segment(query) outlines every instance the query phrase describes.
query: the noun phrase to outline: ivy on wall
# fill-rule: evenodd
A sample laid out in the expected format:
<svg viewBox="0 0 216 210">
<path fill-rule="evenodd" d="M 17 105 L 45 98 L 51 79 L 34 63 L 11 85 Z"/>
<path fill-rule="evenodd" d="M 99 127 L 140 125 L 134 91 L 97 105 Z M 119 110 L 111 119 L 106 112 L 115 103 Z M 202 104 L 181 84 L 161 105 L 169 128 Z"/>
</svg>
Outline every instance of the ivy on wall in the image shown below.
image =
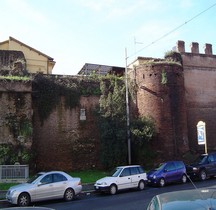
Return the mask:
<svg viewBox="0 0 216 210">
<path fill-rule="evenodd" d="M 15 114 L 10 114 L 12 113 L 8 114 L 7 113 L 6 119 L 6 125 L 9 127 L 10 131 L 13 135 L 15 139 L 16 139 L 21 136 L 22 137 L 25 139 L 29 137 L 31 137 L 32 133 L 32 122 L 28 119 L 24 115 L 20 117 Z"/>
<path fill-rule="evenodd" d="M 183 62 L 182 57 L 180 53 L 175 51 L 167 51 L 165 54 L 164 58 L 168 61 L 180 63 L 182 66 Z"/>
<path fill-rule="evenodd" d="M 1 144 L 0 147 L 0 165 L 4 164 L 7 165 L 12 165 L 18 162 L 21 164 L 29 164 L 30 161 L 33 156 L 30 150 L 30 149 L 25 148 L 18 144 L 17 145 L 9 144 Z"/>
<path fill-rule="evenodd" d="M 65 103 L 65 107 L 70 109 L 74 108 L 79 105 L 80 97 L 81 95 L 85 96 L 94 95 L 101 95 L 100 91 L 99 82 L 90 80 L 87 78 L 81 79 L 70 77 L 65 78 L 59 77 L 46 76 L 41 74 L 37 74 L 33 80 L 33 98 L 37 106 L 40 119 L 42 123 L 46 120 L 55 107 L 56 108 L 61 100 L 61 97 L 64 97 Z"/>
<path fill-rule="evenodd" d="M 101 81 L 101 95 L 99 103 L 99 109 L 97 113 L 98 124 L 98 128 L 100 133 L 100 154 L 101 162 L 105 168 L 110 169 L 118 165 L 127 164 L 128 156 L 127 139 L 126 106 L 125 93 L 126 91 L 125 86 L 125 82 L 122 78 L 110 76 L 105 79 Z M 131 126 L 132 146 L 133 151 L 132 154 L 132 160 L 136 163 L 143 161 L 148 154 L 145 146 L 143 145 L 148 145 L 148 143 L 152 138 L 155 132 L 154 127 L 154 122 L 150 119 L 147 118 L 143 119 L 139 119 L 135 118 L 135 115 L 131 115 L 132 122 Z"/>
</svg>

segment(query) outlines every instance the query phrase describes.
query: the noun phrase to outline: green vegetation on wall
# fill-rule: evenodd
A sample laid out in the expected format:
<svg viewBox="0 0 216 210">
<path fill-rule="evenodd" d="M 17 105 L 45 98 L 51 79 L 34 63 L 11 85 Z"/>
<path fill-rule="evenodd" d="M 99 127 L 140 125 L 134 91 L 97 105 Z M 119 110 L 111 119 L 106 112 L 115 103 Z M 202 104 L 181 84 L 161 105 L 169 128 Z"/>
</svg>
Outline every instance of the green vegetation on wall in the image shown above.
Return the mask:
<svg viewBox="0 0 216 210">
<path fill-rule="evenodd" d="M 161 84 L 165 85 L 166 83 L 167 85 L 167 75 L 165 70 L 163 68 L 161 75 Z"/>
<path fill-rule="evenodd" d="M 25 148 L 20 145 L 5 144 L 1 144 L 0 147 L 0 165 L 4 164 L 7 165 L 12 165 L 18 162 L 21 164 L 29 164 L 30 160 L 33 156 L 30 150 L 30 149 Z"/>
<path fill-rule="evenodd" d="M 47 119 L 51 112 L 59 105 L 60 101 L 64 98 L 65 109 L 66 108 L 72 109 L 79 105 L 80 97 L 81 95 L 85 96 L 94 95 L 100 95 L 100 91 L 99 82 L 90 80 L 89 78 L 81 78 L 81 79 L 70 77 L 59 77 L 45 76 L 41 74 L 37 74 L 34 78 L 33 83 L 33 98 L 37 106 L 40 119 L 42 123 Z"/>
<path fill-rule="evenodd" d="M 154 160 L 155 155 L 150 146 L 151 141 L 155 134 L 155 124 L 153 119 L 149 117 L 145 117 L 141 118 L 133 119 L 131 123 L 131 129 L 132 149 L 132 161 L 135 163 L 143 164 L 147 167 L 153 165 L 152 161 Z"/>
<path fill-rule="evenodd" d="M 101 161 L 105 168 L 110 169 L 117 165 L 126 164 L 127 160 L 127 150 L 126 127 L 125 102 L 125 87 L 124 83 L 121 79 L 113 77 L 112 79 L 111 77 L 105 80 L 101 80 L 101 90 L 102 94 L 100 100 L 100 107 L 98 113 L 98 125 L 100 134 L 101 150 L 100 149 L 101 155 Z"/>
<path fill-rule="evenodd" d="M 166 51 L 164 58 L 168 61 L 173 62 L 177 62 L 181 64 L 182 66 L 183 62 L 182 57 L 180 53 L 175 51 L 168 51 L 167 53 Z"/>
<path fill-rule="evenodd" d="M 101 161 L 104 167 L 108 169 L 112 168 L 118 165 L 122 165 L 127 164 L 128 157 L 127 138 L 127 123 L 126 115 L 125 86 L 125 82 L 122 78 L 109 76 L 107 79 L 101 80 L 101 92 L 102 94 L 99 103 L 100 107 L 98 111 L 98 127 L 100 134 L 100 139 L 101 147 L 100 151 L 101 155 Z M 144 160 L 146 156 L 149 156 L 148 151 L 144 145 L 148 145 L 154 134 L 154 124 L 153 120 L 149 118 L 145 118 L 137 119 L 131 115 L 132 119 L 131 129 L 132 143 L 132 159 L 133 163 L 140 163 Z M 138 161 L 139 157 L 141 159 Z"/>
<path fill-rule="evenodd" d="M 20 117 L 15 114 L 8 114 L 6 117 L 6 123 L 14 137 L 16 139 L 21 136 L 25 139 L 29 137 L 31 137 L 32 133 L 32 124 L 30 120 L 25 117 L 27 116 L 20 116 Z"/>
</svg>

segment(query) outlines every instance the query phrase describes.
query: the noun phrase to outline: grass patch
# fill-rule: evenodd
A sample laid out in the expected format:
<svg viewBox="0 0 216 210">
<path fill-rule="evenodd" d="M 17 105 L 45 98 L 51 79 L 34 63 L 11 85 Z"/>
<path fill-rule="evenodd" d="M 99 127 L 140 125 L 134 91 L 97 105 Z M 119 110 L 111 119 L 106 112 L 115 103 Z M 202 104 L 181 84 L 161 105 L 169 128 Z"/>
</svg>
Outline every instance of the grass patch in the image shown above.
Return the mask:
<svg viewBox="0 0 216 210">
<path fill-rule="evenodd" d="M 108 172 L 101 171 L 95 170 L 91 170 L 87 171 L 83 171 L 75 172 L 68 173 L 73 177 L 80 177 L 83 184 L 84 183 L 93 183 L 97 180 L 108 175 Z"/>
<path fill-rule="evenodd" d="M 7 190 L 12 186 L 19 184 L 17 183 L 0 183 L 0 190 Z"/>
<path fill-rule="evenodd" d="M 22 80 L 26 81 L 30 80 L 30 78 L 26 76 L 13 76 L 10 75 L 6 76 L 0 76 L 0 79 L 16 80 Z"/>
</svg>

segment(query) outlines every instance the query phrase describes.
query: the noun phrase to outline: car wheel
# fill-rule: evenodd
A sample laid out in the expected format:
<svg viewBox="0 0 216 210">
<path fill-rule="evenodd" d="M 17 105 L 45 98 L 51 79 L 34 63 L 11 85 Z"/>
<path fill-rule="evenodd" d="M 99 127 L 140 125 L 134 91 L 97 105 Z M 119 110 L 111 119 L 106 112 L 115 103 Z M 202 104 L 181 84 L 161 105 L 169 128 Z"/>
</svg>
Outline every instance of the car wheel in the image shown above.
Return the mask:
<svg viewBox="0 0 216 210">
<path fill-rule="evenodd" d="M 111 195 L 115 195 L 117 192 L 117 186 L 113 184 L 110 186 L 110 193 Z"/>
<path fill-rule="evenodd" d="M 164 187 L 165 186 L 165 182 L 164 178 L 161 178 L 159 181 L 159 185 L 160 187 Z"/>
<path fill-rule="evenodd" d="M 144 190 L 145 186 L 145 185 L 144 181 L 141 180 L 138 185 L 138 189 L 140 190 Z"/>
<path fill-rule="evenodd" d="M 66 190 L 64 194 L 64 197 L 65 201 L 72 201 L 74 197 L 75 194 L 73 189 L 69 188 L 67 189 Z"/>
<path fill-rule="evenodd" d="M 183 184 L 187 182 L 187 177 L 184 173 L 181 180 Z"/>
<path fill-rule="evenodd" d="M 18 205 L 21 206 L 28 206 L 30 203 L 30 198 L 29 194 L 25 193 L 21 193 L 18 198 Z"/>
<path fill-rule="evenodd" d="M 205 179 L 206 181 L 207 175 L 205 170 L 201 170 L 199 176 L 200 180 L 204 181 Z"/>
</svg>

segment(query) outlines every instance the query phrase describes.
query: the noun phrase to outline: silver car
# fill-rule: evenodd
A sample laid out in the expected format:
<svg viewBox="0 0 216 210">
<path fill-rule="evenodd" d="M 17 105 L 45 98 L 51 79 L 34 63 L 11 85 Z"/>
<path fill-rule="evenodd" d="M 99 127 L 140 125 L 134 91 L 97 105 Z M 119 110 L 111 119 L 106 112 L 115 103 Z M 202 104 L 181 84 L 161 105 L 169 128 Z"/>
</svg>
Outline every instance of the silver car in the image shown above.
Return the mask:
<svg viewBox="0 0 216 210">
<path fill-rule="evenodd" d="M 81 180 L 80 178 L 76 178 L 72 177 L 66 173 L 61 171 L 50 171 L 52 172 L 40 173 L 36 174 L 34 177 L 27 182 L 22 184 L 16 185 L 12 187 L 7 191 L 6 198 L 10 203 L 15 204 L 21 206 L 28 206 L 32 202 L 47 200 L 54 199 L 59 199 L 63 198 L 67 201 L 73 200 L 74 196 L 80 193 L 82 189 Z"/>
</svg>

